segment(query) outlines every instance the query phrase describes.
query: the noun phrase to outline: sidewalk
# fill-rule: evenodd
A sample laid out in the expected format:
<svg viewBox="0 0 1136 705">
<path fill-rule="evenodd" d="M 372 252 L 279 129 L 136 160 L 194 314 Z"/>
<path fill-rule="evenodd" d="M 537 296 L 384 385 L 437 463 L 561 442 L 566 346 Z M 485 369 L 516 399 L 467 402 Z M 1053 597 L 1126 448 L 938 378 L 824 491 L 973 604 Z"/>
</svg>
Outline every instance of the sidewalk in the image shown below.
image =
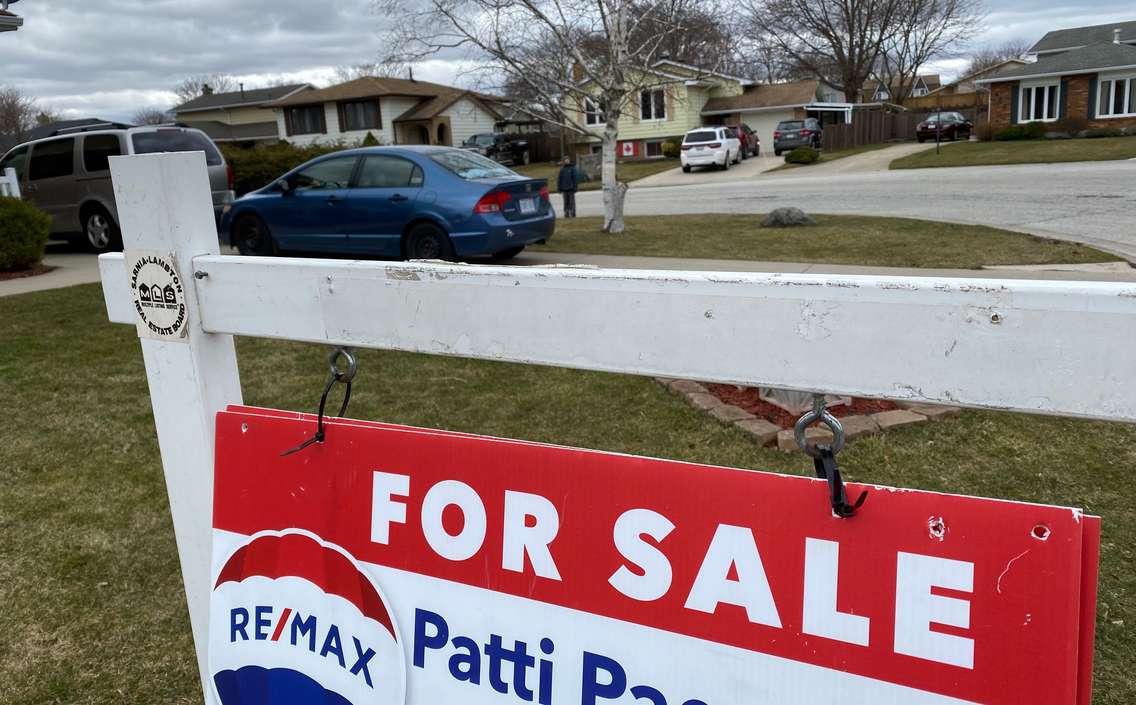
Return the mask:
<svg viewBox="0 0 1136 705">
<path fill-rule="evenodd" d="M 98 282 L 100 280 L 97 259 L 93 254 L 68 252 L 67 253 L 49 254 L 44 257 L 43 264 L 58 268 L 50 272 L 36 276 L 0 281 L 0 297 Z"/>
</svg>

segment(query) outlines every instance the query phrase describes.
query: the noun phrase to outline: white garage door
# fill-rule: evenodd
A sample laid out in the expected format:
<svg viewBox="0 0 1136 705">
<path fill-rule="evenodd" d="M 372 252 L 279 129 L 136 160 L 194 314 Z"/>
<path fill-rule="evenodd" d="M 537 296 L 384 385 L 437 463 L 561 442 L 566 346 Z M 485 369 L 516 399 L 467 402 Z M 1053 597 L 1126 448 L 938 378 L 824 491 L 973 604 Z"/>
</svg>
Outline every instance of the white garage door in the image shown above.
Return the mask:
<svg viewBox="0 0 1136 705">
<path fill-rule="evenodd" d="M 779 122 L 783 120 L 793 119 L 793 110 L 785 110 L 756 113 L 743 113 L 741 117 L 743 122 L 747 124 L 759 135 L 762 154 L 773 155 L 773 132 Z"/>
</svg>

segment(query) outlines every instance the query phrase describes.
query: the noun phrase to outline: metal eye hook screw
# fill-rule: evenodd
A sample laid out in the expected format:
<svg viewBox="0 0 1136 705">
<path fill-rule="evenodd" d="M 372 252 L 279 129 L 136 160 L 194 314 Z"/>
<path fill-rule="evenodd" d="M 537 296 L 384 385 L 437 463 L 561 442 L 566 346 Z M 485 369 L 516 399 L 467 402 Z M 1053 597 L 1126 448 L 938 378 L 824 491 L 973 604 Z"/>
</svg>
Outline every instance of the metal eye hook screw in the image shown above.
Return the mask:
<svg viewBox="0 0 1136 705">
<path fill-rule="evenodd" d="M 333 349 L 328 356 L 329 375 L 321 396 L 318 410 L 316 434 L 294 447 L 281 453 L 282 457 L 296 453 L 316 443 L 323 443 L 326 437 L 324 423 L 326 403 L 330 392 L 336 383 L 341 383 L 345 386 L 344 395 L 337 417 L 344 417 L 350 401 L 353 380 L 358 368 L 356 356 L 351 348 L 341 346 Z M 346 365 L 346 369 L 340 369 L 337 363 L 340 357 L 344 358 Z"/>
<path fill-rule="evenodd" d="M 829 428 L 833 434 L 833 440 L 830 446 L 833 454 L 840 452 L 845 445 L 845 435 L 843 427 L 837 418 L 827 411 L 824 394 L 815 394 L 813 398 L 813 408 L 801 416 L 794 425 L 794 438 L 799 447 L 808 455 L 813 458 L 817 458 L 819 454 L 815 446 L 807 443 L 806 438 L 806 430 L 812 423 L 819 421 Z"/>
</svg>

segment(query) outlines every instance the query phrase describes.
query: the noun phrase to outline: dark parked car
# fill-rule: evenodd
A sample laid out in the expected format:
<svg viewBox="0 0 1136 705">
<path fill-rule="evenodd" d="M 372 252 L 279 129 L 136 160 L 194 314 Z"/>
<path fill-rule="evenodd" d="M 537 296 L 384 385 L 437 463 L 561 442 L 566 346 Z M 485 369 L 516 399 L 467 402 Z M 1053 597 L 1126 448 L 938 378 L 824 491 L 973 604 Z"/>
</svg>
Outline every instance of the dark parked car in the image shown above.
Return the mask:
<svg viewBox="0 0 1136 705">
<path fill-rule="evenodd" d="M 464 149 L 474 151 L 498 162 L 514 165 L 520 165 L 529 164 L 531 159 L 528 141 L 522 138 L 502 133 L 480 133 L 472 136 L 462 143 Z"/>
<path fill-rule="evenodd" d="M 916 130 L 917 141 L 921 143 L 927 140 L 935 140 L 937 133 L 940 140 L 968 139 L 973 129 L 973 123 L 960 113 L 956 112 L 942 112 L 929 115 L 926 119 L 918 124 Z"/>
<path fill-rule="evenodd" d="M 819 120 L 812 118 L 807 119 L 780 121 L 774 132 L 774 154 L 779 157 L 783 152 L 799 147 L 812 147 L 820 150 L 823 140 L 822 127 Z"/>
<path fill-rule="evenodd" d="M 271 255 L 282 251 L 366 255 L 410 259 L 447 259 L 483 255 L 504 259 L 517 255 L 528 244 L 547 241 L 554 232 L 555 220 L 546 180 L 528 178 L 471 151 L 437 146 L 367 147 L 332 153 L 307 162 L 267 186 L 236 200 L 222 218 L 222 232 L 243 255 Z"/>
<path fill-rule="evenodd" d="M 757 133 L 752 130 L 747 124 L 742 123 L 738 125 L 728 125 L 728 127 L 734 130 L 742 144 L 741 158 L 744 159 L 748 156 L 753 156 L 755 157 L 760 155 L 760 139 Z"/>
</svg>

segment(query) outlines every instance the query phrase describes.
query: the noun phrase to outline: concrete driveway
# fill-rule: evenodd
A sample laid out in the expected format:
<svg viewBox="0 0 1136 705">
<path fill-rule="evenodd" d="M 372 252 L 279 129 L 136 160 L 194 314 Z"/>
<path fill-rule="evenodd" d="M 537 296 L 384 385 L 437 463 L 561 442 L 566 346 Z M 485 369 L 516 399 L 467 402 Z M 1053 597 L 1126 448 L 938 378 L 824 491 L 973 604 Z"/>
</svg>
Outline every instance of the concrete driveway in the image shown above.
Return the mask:
<svg viewBox="0 0 1136 705">
<path fill-rule="evenodd" d="M 680 167 L 656 174 L 634 181 L 629 185 L 633 189 L 666 186 L 683 186 L 695 184 L 710 184 L 734 182 L 755 177 L 784 163 L 782 158 L 764 154 L 757 157 L 751 157 L 738 164 L 732 165 L 729 170 L 720 170 L 708 167 L 695 168 L 691 173 L 684 173 Z"/>
<path fill-rule="evenodd" d="M 797 178 L 809 176 L 827 176 L 843 174 L 860 174 L 887 171 L 892 160 L 934 148 L 934 144 L 912 142 L 898 144 L 838 159 L 809 166 L 777 171 L 767 174 L 762 178 Z"/>
<path fill-rule="evenodd" d="M 824 175 L 809 174 L 790 178 L 768 175 L 753 179 L 675 187 L 639 188 L 628 191 L 626 210 L 627 215 L 655 215 L 689 213 L 763 213 L 780 206 L 796 206 L 813 213 L 895 216 L 992 226 L 1041 236 L 1086 243 L 1136 261 L 1136 187 L 1136 160 L 924 169 Z M 579 215 L 602 215 L 601 192 L 581 193 L 578 204 Z"/>
</svg>

